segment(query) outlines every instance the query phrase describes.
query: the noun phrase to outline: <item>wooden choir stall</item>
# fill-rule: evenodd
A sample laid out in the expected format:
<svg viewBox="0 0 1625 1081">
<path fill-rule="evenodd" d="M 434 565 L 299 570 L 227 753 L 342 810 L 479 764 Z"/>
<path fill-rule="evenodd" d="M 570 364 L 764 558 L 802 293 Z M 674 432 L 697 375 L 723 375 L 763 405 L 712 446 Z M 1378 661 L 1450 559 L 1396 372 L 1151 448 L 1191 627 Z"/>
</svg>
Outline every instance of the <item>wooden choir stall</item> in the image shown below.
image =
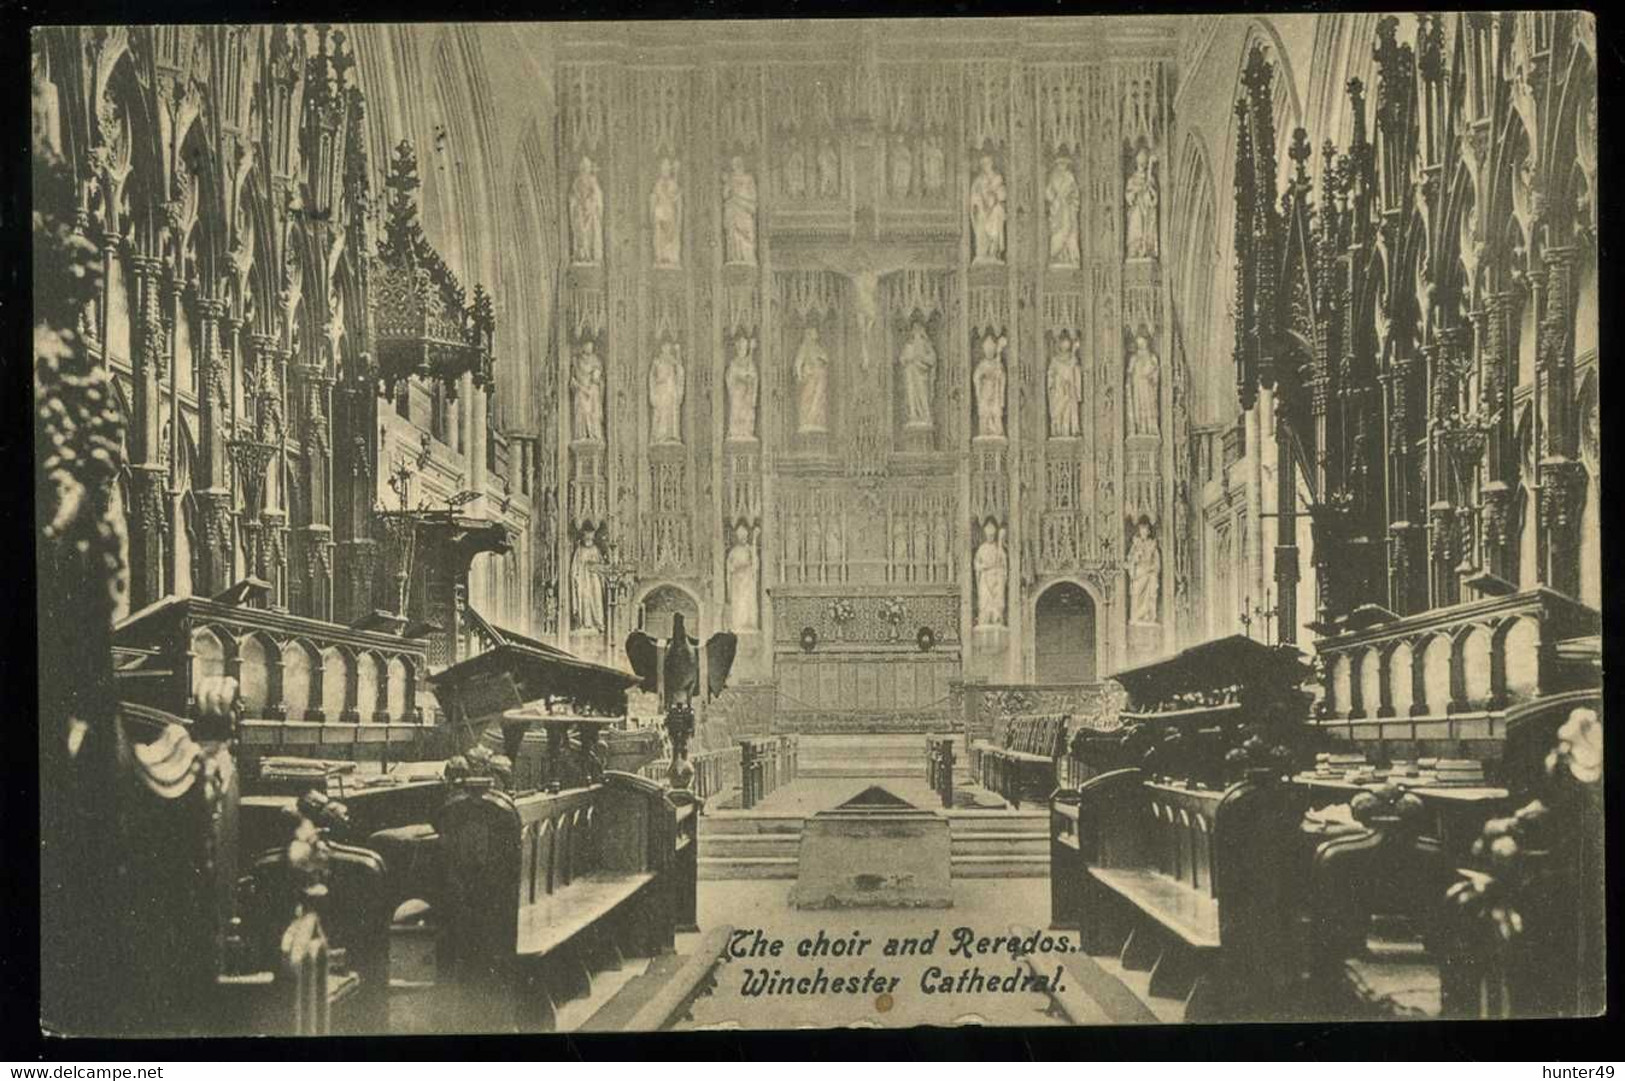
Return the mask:
<svg viewBox="0 0 1625 1081">
<path fill-rule="evenodd" d="M 1104 760 L 1085 764 L 1086 779 L 1075 789 L 1059 789 L 1052 800 L 1052 914 L 1056 925 L 1079 928 L 1088 954 L 1137 995 L 1126 1020 L 1219 1020 L 1254 1015 L 1268 995 L 1287 981 L 1289 961 L 1274 933 L 1282 926 L 1290 845 L 1301 807 L 1299 797 L 1280 782 L 1279 744 L 1307 711 L 1308 697 L 1299 688 L 1309 671 L 1293 650 L 1272 649 L 1238 636 L 1200 645 L 1165 661 L 1122 672 L 1115 677 L 1128 694 L 1121 735 Z"/>
<path fill-rule="evenodd" d="M 696 931 L 696 857 L 700 799 L 631 773 L 659 752 L 654 733 L 625 730 L 625 691 L 635 677 L 502 632 L 488 649 L 428 679 L 444 716 L 435 735 L 462 752 L 443 760 L 398 763 L 387 773 L 360 771 L 355 760 L 242 753 L 244 698 L 236 676 L 202 674 L 171 694 L 179 665 L 160 647 L 121 646 L 117 661 L 129 670 L 119 761 L 123 879 L 163 904 L 165 933 L 133 938 L 130 989 L 142 987 L 107 1031 L 286 1034 L 520 1031 L 673 1024 L 707 987 L 725 939 L 713 928 L 684 959 L 674 955 L 677 933 Z M 227 613 L 193 601 L 197 614 L 220 623 Z M 230 617 L 252 625 L 261 613 L 244 610 Z"/>
<path fill-rule="evenodd" d="M 1310 719 L 1309 667 L 1297 650 L 1234 636 L 1117 675 L 1129 698 L 1118 733 L 1075 738 L 1051 805 L 1052 923 L 1079 931 L 1086 956 L 1069 962 L 1076 983 L 1120 1022 L 1572 1015 L 1601 1007 L 1601 957 L 1593 928 L 1601 928 L 1601 891 L 1585 886 L 1601 868 L 1601 703 L 1598 689 L 1570 688 L 1504 711 L 1505 736 L 1487 761 L 1448 757 L 1452 745 L 1356 743 Z"/>
</svg>

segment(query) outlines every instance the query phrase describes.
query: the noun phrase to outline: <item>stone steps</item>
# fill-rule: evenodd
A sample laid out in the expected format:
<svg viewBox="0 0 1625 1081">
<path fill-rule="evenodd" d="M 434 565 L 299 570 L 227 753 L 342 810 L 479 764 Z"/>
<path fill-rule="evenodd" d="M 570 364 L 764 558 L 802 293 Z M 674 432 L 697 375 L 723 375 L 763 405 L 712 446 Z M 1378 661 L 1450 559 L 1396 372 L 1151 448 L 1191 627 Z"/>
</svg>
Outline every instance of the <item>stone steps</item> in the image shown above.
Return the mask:
<svg viewBox="0 0 1625 1081">
<path fill-rule="evenodd" d="M 793 880 L 798 876 L 798 857 L 792 852 L 789 856 L 779 855 L 745 856 L 731 855 L 725 857 L 713 856 L 703 856 L 699 857 L 698 878 L 703 881 L 720 880 L 780 879 Z"/>
<path fill-rule="evenodd" d="M 1018 812 L 962 812 L 949 814 L 953 831 L 964 836 L 984 833 L 1035 832 L 1046 836 L 1049 825 L 1049 815 L 1047 810 L 1024 809 Z"/>
<path fill-rule="evenodd" d="M 881 780 L 917 777 L 919 771 L 911 767 L 853 763 L 849 765 L 835 764 L 822 764 L 809 767 L 802 767 L 797 776 L 808 779 L 831 779 L 872 778 Z"/>
<path fill-rule="evenodd" d="M 799 737 L 799 776 L 810 778 L 868 778 L 923 777 L 925 768 L 925 743 L 923 734 L 886 734 L 882 735 L 806 735 Z"/>
<path fill-rule="evenodd" d="M 793 879 L 797 877 L 802 818 L 795 816 L 756 816 L 746 812 L 705 817 L 700 830 L 698 875 L 703 880 L 750 879 Z M 1048 812 L 960 813 L 948 815 L 950 829 L 951 875 L 956 878 L 1046 877 L 1049 872 Z"/>
<path fill-rule="evenodd" d="M 952 850 L 955 856 L 981 856 L 1001 854 L 1031 856 L 1042 856 L 1047 862 L 1049 851 L 1049 840 L 1046 835 L 1034 833 L 991 833 L 954 836 L 951 831 Z"/>
<path fill-rule="evenodd" d="M 798 838 L 802 829 L 803 817 L 799 815 L 775 815 L 736 811 L 709 813 L 704 816 L 699 829 L 703 847 L 705 838 L 754 834 L 788 834 Z"/>
</svg>

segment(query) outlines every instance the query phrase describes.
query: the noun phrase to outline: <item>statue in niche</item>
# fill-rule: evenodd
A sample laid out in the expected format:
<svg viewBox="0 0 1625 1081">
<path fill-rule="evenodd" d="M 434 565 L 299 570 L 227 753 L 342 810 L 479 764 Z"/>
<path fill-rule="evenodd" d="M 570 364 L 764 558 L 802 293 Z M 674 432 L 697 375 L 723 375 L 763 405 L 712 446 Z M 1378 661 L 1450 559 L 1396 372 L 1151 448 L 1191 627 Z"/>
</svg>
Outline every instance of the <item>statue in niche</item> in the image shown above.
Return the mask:
<svg viewBox="0 0 1625 1081">
<path fill-rule="evenodd" d="M 818 194 L 825 197 L 838 196 L 840 191 L 840 168 L 839 159 L 835 144 L 831 137 L 826 136 L 822 139 L 817 158 Z"/>
<path fill-rule="evenodd" d="M 582 343 L 573 365 L 570 382 L 572 392 L 575 439 L 582 441 L 603 441 L 604 376 L 602 359 L 596 354 L 594 341 L 587 337 Z"/>
<path fill-rule="evenodd" d="M 660 160 L 659 176 L 654 185 L 650 200 L 653 225 L 654 261 L 656 267 L 675 268 L 680 266 L 681 252 L 681 190 L 677 179 L 678 161 L 670 157 Z"/>
<path fill-rule="evenodd" d="M 902 133 L 894 135 L 890 151 L 891 167 L 892 193 L 894 197 L 903 198 L 907 197 L 912 186 L 913 168 L 913 161 L 911 149 Z"/>
<path fill-rule="evenodd" d="M 760 531 L 758 527 L 754 534 L 744 521 L 737 523 L 734 533 L 734 542 L 727 552 L 726 566 L 732 629 L 736 632 L 755 631 L 759 628 L 758 585 L 759 581 L 760 561 L 758 550 Z"/>
<path fill-rule="evenodd" d="M 823 555 L 826 571 L 825 580 L 836 581 L 840 580 L 845 562 L 845 554 L 841 529 L 840 515 L 832 512 L 826 517 L 824 525 L 824 550 Z"/>
<path fill-rule="evenodd" d="M 1001 528 L 995 518 L 989 517 L 984 524 L 982 541 L 975 553 L 973 563 L 976 580 L 976 621 L 979 626 L 989 627 L 1005 625 L 1005 597 L 1008 572 L 1008 555 L 1001 541 Z"/>
<path fill-rule="evenodd" d="M 937 354 L 929 339 L 923 321 L 914 320 L 909 336 L 899 356 L 898 364 L 902 371 L 905 414 L 905 427 L 912 429 L 928 429 L 933 427 L 933 398 Z"/>
<path fill-rule="evenodd" d="M 1136 155 L 1136 165 L 1125 186 L 1125 200 L 1127 207 L 1127 253 L 1129 258 L 1154 258 L 1158 256 L 1158 239 L 1157 235 L 1159 194 L 1156 178 L 1152 171 L 1152 159 L 1148 149 L 1141 147 Z"/>
<path fill-rule="evenodd" d="M 1135 538 L 1130 547 L 1127 558 L 1130 587 L 1130 623 L 1153 626 L 1159 622 L 1160 583 L 1162 568 L 1162 558 L 1159 545 L 1152 533 L 1152 525 L 1148 516 L 1142 514 L 1138 519 Z"/>
<path fill-rule="evenodd" d="M 596 165 L 589 156 L 582 156 L 578 174 L 572 185 L 569 198 L 571 225 L 572 261 L 578 264 L 594 265 L 602 262 L 603 254 L 602 228 L 604 207 L 604 197 L 596 173 Z"/>
<path fill-rule="evenodd" d="M 584 522 L 571 565 L 571 622 L 576 631 L 601 631 L 605 628 L 604 617 L 603 579 L 593 569 L 603 563 L 603 556 L 597 542 L 597 533 L 592 522 Z"/>
<path fill-rule="evenodd" d="M 725 380 L 729 406 L 728 440 L 738 442 L 751 442 L 756 440 L 756 423 L 759 376 L 754 356 L 755 340 L 742 333 L 736 337 L 734 356 L 726 371 Z"/>
<path fill-rule="evenodd" d="M 758 197 L 756 182 L 753 176 L 744 169 L 743 159 L 735 155 L 723 180 L 723 222 L 725 237 L 725 261 L 730 264 L 755 266 L 757 262 L 756 245 L 756 213 Z"/>
<path fill-rule="evenodd" d="M 980 160 L 980 171 L 970 185 L 970 212 L 974 242 L 973 265 L 989 265 L 1002 264 L 1004 260 L 1006 208 L 1007 194 L 1004 179 L 995 169 L 993 155 L 983 154 Z"/>
<path fill-rule="evenodd" d="M 1065 156 L 1055 159 L 1045 191 L 1049 217 L 1050 242 L 1049 249 L 1049 262 L 1052 267 L 1076 267 L 1080 265 L 1079 222 L 1079 186 L 1070 160 Z"/>
<path fill-rule="evenodd" d="M 802 139 L 793 137 L 790 141 L 791 148 L 784 167 L 785 189 L 788 195 L 794 198 L 801 198 L 807 194 L 808 163 Z"/>
<path fill-rule="evenodd" d="M 682 443 L 681 414 L 685 391 L 685 371 L 674 342 L 667 341 L 662 343 L 659 353 L 651 365 L 649 377 L 649 394 L 652 413 L 651 426 L 651 442 L 655 444 L 678 444 Z"/>
<path fill-rule="evenodd" d="M 1053 438 L 1077 438 L 1080 434 L 1080 412 L 1083 383 L 1083 372 L 1079 355 L 1081 340 L 1075 342 L 1067 331 L 1062 331 L 1052 355 L 1047 372 L 1048 408 L 1050 423 L 1050 433 Z"/>
<path fill-rule="evenodd" d="M 807 327 L 793 364 L 793 370 L 798 390 L 798 431 L 802 434 L 816 434 L 826 432 L 828 421 L 828 380 L 829 358 L 819 340 L 819 333 L 817 327 Z"/>
<path fill-rule="evenodd" d="M 1007 339 L 989 330 L 981 340 L 981 357 L 974 368 L 973 377 L 977 417 L 977 437 L 1003 438 L 1005 434 L 1004 417 L 1006 379 L 1003 361 L 1003 352 L 1007 345 Z"/>
<path fill-rule="evenodd" d="M 926 136 L 922 150 L 922 186 L 927 195 L 936 195 L 942 192 L 946 183 L 946 165 L 945 154 L 940 135 L 933 134 Z"/>
<path fill-rule="evenodd" d="M 1160 365 L 1159 358 L 1150 350 L 1146 335 L 1137 334 L 1134 349 L 1128 363 L 1127 403 L 1130 436 L 1155 436 L 1160 432 L 1159 415 Z"/>
</svg>

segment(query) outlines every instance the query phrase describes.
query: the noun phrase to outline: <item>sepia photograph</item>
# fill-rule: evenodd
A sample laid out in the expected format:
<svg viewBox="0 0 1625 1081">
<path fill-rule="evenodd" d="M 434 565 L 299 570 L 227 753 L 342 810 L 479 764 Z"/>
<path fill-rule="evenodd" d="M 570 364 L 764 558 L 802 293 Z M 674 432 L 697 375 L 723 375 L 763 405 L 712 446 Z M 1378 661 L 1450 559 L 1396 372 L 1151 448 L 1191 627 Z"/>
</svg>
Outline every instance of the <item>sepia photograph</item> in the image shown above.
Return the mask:
<svg viewBox="0 0 1625 1081">
<path fill-rule="evenodd" d="M 1597 28 L 1592 13 L 1547 10 L 629 21 L 34 26 L 29 37 L 40 866 L 39 1031 L 71 1053 L 74 1038 L 652 1033 L 1589 1018 L 1606 1012 Z"/>
</svg>

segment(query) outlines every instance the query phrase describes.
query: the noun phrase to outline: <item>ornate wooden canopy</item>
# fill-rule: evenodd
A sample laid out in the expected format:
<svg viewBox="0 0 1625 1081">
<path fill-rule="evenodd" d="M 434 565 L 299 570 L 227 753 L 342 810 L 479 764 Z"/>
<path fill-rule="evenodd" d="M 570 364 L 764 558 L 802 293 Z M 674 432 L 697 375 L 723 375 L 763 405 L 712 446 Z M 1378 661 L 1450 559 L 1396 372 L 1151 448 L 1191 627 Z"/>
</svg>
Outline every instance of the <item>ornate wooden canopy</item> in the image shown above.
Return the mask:
<svg viewBox="0 0 1625 1081">
<path fill-rule="evenodd" d="M 404 140 L 397 146 L 386 182 L 390 195 L 386 226 L 372 270 L 372 300 L 379 374 L 389 394 L 400 379 L 414 375 L 442 381 L 453 398 L 462 374 L 471 373 L 477 386 L 493 386 L 492 349 L 495 324 L 492 301 L 481 285 L 476 285 L 471 303 L 461 283 L 422 232 L 415 191 L 420 185 L 416 155 L 409 140 Z"/>
</svg>

